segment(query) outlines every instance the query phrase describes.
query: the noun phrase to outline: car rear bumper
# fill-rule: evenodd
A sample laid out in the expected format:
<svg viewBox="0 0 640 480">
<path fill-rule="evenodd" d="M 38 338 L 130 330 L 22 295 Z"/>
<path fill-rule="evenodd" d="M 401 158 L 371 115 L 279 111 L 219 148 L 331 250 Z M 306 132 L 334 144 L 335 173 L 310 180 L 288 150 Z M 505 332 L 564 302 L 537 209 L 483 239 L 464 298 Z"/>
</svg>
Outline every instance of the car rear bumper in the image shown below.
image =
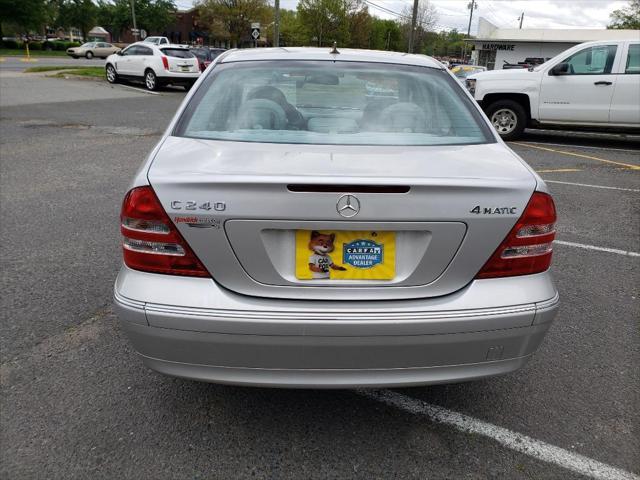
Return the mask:
<svg viewBox="0 0 640 480">
<path fill-rule="evenodd" d="M 187 73 L 179 72 L 163 71 L 157 73 L 157 78 L 160 82 L 170 84 L 184 85 L 188 85 L 193 84 L 197 80 L 201 73 L 200 71 Z"/>
<path fill-rule="evenodd" d="M 143 273 L 123 268 L 116 283 L 115 304 L 123 328 L 147 366 L 164 374 L 204 381 L 259 386 L 330 388 L 404 386 L 464 381 L 510 372 L 523 366 L 540 344 L 556 313 L 559 298 L 548 273 L 511 279 L 520 288 L 525 288 L 533 301 L 497 307 L 494 299 L 486 296 L 486 289 L 506 285 L 503 279 L 474 281 L 461 292 L 441 298 L 405 301 L 354 302 L 290 301 L 241 296 L 220 288 L 211 280 L 173 277 Z M 164 303 L 158 303 L 158 290 L 164 284 Z M 153 301 L 145 301 L 140 295 L 144 289 Z M 485 306 L 480 305 L 483 295 Z"/>
</svg>

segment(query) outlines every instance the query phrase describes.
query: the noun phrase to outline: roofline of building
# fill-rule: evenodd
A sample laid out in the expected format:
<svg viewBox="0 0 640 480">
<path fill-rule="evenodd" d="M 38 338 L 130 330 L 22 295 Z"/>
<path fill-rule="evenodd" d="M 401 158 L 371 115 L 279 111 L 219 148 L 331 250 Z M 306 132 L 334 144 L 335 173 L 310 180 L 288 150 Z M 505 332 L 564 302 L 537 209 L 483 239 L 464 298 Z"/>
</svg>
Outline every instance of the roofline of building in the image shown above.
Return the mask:
<svg viewBox="0 0 640 480">
<path fill-rule="evenodd" d="M 539 39 L 494 39 L 490 38 L 486 39 L 470 38 L 468 39 L 464 39 L 465 42 L 489 42 L 494 43 L 505 42 L 528 43 L 542 43 L 540 42 L 549 43 L 584 43 L 589 42 L 594 40 L 586 39 L 582 40 L 578 39 L 555 40 Z"/>
</svg>

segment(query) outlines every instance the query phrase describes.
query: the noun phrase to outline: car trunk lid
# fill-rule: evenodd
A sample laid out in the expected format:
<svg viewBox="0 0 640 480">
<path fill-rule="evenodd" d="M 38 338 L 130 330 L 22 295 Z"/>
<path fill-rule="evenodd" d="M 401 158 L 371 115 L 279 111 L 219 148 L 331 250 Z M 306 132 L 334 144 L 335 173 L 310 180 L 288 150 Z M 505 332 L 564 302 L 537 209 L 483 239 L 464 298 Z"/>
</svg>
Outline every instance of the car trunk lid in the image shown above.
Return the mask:
<svg viewBox="0 0 640 480">
<path fill-rule="evenodd" d="M 536 185 L 535 177 L 517 157 L 501 144 L 419 147 L 385 147 L 269 144 L 215 141 L 168 137 L 149 170 L 149 180 L 168 214 L 215 280 L 229 289 L 249 295 L 288 298 L 351 299 L 383 299 L 428 297 L 449 294 L 468 284 L 514 225 L 524 209 Z M 390 279 L 301 279 L 296 273 L 296 231 L 313 232 L 363 232 L 362 236 L 393 231 L 395 243 L 394 272 Z M 358 212 L 350 217 L 342 216 L 339 210 L 341 200 L 346 194 L 358 200 Z M 335 264 L 345 263 L 344 249 L 330 253 Z"/>
<path fill-rule="evenodd" d="M 172 72 L 192 73 L 199 71 L 199 63 L 197 59 L 188 49 L 178 48 L 162 48 L 161 50 L 167 59 L 168 70 Z"/>
</svg>

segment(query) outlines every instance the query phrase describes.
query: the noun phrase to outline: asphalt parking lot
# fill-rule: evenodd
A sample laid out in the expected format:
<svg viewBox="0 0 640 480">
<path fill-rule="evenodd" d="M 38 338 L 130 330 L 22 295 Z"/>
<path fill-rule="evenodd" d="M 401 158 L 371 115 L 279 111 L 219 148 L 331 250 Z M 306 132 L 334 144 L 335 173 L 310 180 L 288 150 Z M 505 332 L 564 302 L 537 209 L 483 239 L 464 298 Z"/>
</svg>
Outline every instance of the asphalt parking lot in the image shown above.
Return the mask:
<svg viewBox="0 0 640 480">
<path fill-rule="evenodd" d="M 535 131 L 509 145 L 548 180 L 558 206 L 559 222 L 553 268 L 562 300 L 560 312 L 538 353 L 524 369 L 510 375 L 471 383 L 384 391 L 309 391 L 242 388 L 198 383 L 159 376 L 143 368 L 120 329 L 111 308 L 112 285 L 120 264 L 118 217 L 121 200 L 135 171 L 158 138 L 185 94 L 171 89 L 152 96 L 139 90 L 93 82 L 27 77 L 14 70 L 0 68 L 0 99 L 2 290 L 2 333 L 0 337 L 0 474 L 1 478 L 350 478 L 517 479 L 640 478 L 639 434 L 640 374 L 639 301 L 640 267 L 640 138 Z"/>
</svg>

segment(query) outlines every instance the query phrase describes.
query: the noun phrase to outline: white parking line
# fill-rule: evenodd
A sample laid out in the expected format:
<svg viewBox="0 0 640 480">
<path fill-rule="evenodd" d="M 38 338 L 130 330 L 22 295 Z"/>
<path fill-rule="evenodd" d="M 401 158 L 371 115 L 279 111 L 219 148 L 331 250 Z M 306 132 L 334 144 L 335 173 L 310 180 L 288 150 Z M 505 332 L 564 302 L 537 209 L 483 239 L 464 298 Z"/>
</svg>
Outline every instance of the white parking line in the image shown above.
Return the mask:
<svg viewBox="0 0 640 480">
<path fill-rule="evenodd" d="M 569 185 L 576 186 L 593 188 L 606 189 L 622 191 L 636 192 L 640 192 L 640 189 L 634 189 L 628 188 L 616 187 L 597 185 L 577 183 L 561 181 L 557 181 L 544 179 L 545 183 L 551 183 Z"/>
<path fill-rule="evenodd" d="M 617 254 L 622 255 L 634 257 L 640 257 L 640 253 L 631 251 L 625 251 L 625 250 L 602 247 L 578 243 L 564 241 L 558 240 L 554 240 L 555 245 L 556 244 L 575 247 L 580 248 L 591 250 Z"/>
<path fill-rule="evenodd" d="M 544 142 L 526 141 L 529 143 L 539 145 L 546 145 L 566 147 L 573 148 L 579 148 L 600 150 L 625 152 L 638 153 L 639 149 L 630 149 L 618 148 L 602 147 L 582 145 L 565 144 L 559 143 Z"/>
<path fill-rule="evenodd" d="M 145 93 L 155 95 L 159 95 L 162 93 L 158 92 L 151 91 L 144 89 L 122 84 L 117 85 L 122 88 L 126 88 L 143 93 Z"/>
<path fill-rule="evenodd" d="M 482 435 L 495 441 L 506 447 L 545 462 L 554 464 L 571 471 L 600 480 L 640 480 L 640 476 L 581 455 L 484 421 L 388 390 L 377 391 L 361 390 L 357 393 L 366 397 L 406 411 L 415 415 L 422 415 L 435 422 L 452 426 L 464 432 Z"/>
</svg>

